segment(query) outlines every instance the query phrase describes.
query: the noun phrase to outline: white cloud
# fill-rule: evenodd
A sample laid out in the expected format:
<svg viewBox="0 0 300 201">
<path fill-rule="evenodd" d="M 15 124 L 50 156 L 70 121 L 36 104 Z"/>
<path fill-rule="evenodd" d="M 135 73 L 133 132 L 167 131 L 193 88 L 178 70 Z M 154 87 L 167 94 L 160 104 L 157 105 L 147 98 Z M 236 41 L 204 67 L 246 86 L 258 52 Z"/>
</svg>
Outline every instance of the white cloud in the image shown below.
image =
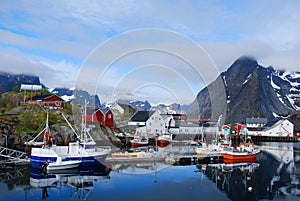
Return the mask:
<svg viewBox="0 0 300 201">
<path fill-rule="evenodd" d="M 78 66 L 63 60 L 63 61 L 56 62 L 50 61 L 45 58 L 41 58 L 29 55 L 25 55 L 22 53 L 12 49 L 9 53 L 7 51 L 6 53 L 0 50 L 0 71 L 12 73 L 16 74 L 20 74 L 22 73 L 32 75 L 36 75 L 40 77 L 40 81 L 48 87 L 52 88 L 57 87 L 70 87 L 74 86 L 77 73 Z"/>
<path fill-rule="evenodd" d="M 17 73 L 30 72 L 39 75 L 46 85 L 64 86 L 76 79 L 76 74 L 81 63 L 91 51 L 106 40 L 121 33 L 135 29 L 152 28 L 162 28 L 177 32 L 195 41 L 203 47 L 209 54 L 218 67 L 219 72 L 226 70 L 237 58 L 243 55 L 252 55 L 264 66 L 272 65 L 279 68 L 284 68 L 292 71 L 299 69 L 298 56 L 300 52 L 300 13 L 300 3 L 296 1 L 262 1 L 258 0 L 248 1 L 153 1 L 125 0 L 99 1 L 95 0 L 87 1 L 62 1 L 58 0 L 44 1 L 4 1 L 0 5 L 0 41 L 1 69 Z M 179 60 L 155 54 L 155 57 L 135 54 L 133 58 L 128 55 L 116 64 L 115 68 L 110 67 L 107 76 L 113 80 L 118 81 L 126 72 L 116 67 L 121 66 L 137 66 L 157 63 L 163 65 L 169 66 L 184 77 L 189 77 L 188 81 L 194 84 L 201 81 L 190 71 L 185 71 L 186 67 Z M 107 64 L 116 54 L 117 46 L 105 50 L 107 57 L 102 57 L 96 54 L 94 68 L 85 73 L 97 83 L 100 75 L 92 75 L 95 69 L 102 68 L 101 64 Z M 160 45 L 172 49 L 184 45 L 162 37 L 160 42 L 157 35 L 157 42 L 165 43 Z M 115 45 L 134 47 L 143 42 L 132 39 Z M 199 56 L 188 47 L 181 47 L 192 60 L 196 60 Z M 216 79 L 213 72 L 210 80 Z"/>
</svg>

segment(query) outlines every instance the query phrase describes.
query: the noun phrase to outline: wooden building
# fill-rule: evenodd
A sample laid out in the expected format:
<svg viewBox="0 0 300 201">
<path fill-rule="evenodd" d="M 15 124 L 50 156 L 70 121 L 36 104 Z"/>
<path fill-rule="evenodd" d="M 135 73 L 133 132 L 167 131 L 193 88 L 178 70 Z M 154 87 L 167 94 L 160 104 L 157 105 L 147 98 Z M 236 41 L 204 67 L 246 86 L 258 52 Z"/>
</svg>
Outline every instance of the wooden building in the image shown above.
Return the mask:
<svg viewBox="0 0 300 201">
<path fill-rule="evenodd" d="M 35 96 L 26 100 L 26 104 L 40 104 L 40 105 L 50 109 L 63 109 L 65 108 L 65 104 L 64 100 L 60 97 L 54 94 L 50 94 L 46 95 L 41 95 Z"/>
</svg>

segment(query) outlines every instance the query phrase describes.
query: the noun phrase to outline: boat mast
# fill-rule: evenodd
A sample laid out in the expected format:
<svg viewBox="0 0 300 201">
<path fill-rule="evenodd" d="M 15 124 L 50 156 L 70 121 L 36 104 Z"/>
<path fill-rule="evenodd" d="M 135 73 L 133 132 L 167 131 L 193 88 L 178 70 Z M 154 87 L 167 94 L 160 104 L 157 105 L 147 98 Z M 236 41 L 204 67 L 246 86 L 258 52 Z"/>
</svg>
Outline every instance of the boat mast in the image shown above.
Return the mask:
<svg viewBox="0 0 300 201">
<path fill-rule="evenodd" d="M 78 134 L 72 126 L 63 113 L 61 113 L 62 117 L 64 118 L 68 125 L 76 136 L 77 138 L 77 139 L 81 140 L 80 136 Z"/>
<path fill-rule="evenodd" d="M 82 138 L 85 143 L 87 140 L 87 130 L 86 126 L 87 116 L 87 104 L 89 103 L 85 98 L 85 101 L 84 106 L 82 111 L 84 116 L 83 117 L 85 118 L 82 118 L 81 133 L 81 140 Z"/>
</svg>

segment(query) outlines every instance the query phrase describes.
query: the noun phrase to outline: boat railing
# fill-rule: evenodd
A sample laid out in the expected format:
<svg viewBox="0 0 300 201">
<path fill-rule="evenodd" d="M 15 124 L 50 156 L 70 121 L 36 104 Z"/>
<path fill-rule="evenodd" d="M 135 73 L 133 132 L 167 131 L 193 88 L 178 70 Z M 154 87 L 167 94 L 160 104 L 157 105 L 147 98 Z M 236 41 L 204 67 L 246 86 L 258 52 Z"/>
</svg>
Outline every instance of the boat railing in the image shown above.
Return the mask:
<svg viewBox="0 0 300 201">
<path fill-rule="evenodd" d="M 68 151 L 68 147 L 64 146 L 53 146 L 54 149 L 53 149 L 55 153 L 56 151 L 57 155 L 61 156 L 62 155 L 67 155 L 69 150 Z"/>
<path fill-rule="evenodd" d="M 111 151 L 111 147 L 109 146 L 98 146 L 94 148 L 96 149 L 94 150 L 99 151 Z"/>
</svg>

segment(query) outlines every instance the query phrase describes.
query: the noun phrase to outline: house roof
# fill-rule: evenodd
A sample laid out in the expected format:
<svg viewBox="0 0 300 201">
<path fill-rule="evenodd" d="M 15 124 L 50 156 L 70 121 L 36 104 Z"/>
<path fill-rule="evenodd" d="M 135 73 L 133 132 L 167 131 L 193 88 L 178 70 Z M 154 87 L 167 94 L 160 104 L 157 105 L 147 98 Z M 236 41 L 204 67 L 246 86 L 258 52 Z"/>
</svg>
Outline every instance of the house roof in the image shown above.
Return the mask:
<svg viewBox="0 0 300 201">
<path fill-rule="evenodd" d="M 293 123 L 289 121 L 291 120 L 285 119 L 279 119 L 281 120 L 276 120 L 268 122 L 265 126 L 266 127 L 273 127 L 278 125 L 285 121 L 287 121 L 291 123 Z"/>
<path fill-rule="evenodd" d="M 130 121 L 137 122 L 145 122 L 156 112 L 154 111 L 138 111 L 132 116 Z"/>
<path fill-rule="evenodd" d="M 55 96 L 62 100 L 64 100 L 62 98 L 54 94 L 48 94 L 46 95 L 42 95 L 32 96 L 34 97 L 27 99 L 30 100 L 43 100 L 50 97 Z"/>
<path fill-rule="evenodd" d="M 266 124 L 268 122 L 267 118 L 246 118 L 246 124 Z"/>
<path fill-rule="evenodd" d="M 125 110 L 125 109 L 132 108 L 132 106 L 127 104 L 119 103 L 118 104 L 119 106 Z"/>
</svg>

